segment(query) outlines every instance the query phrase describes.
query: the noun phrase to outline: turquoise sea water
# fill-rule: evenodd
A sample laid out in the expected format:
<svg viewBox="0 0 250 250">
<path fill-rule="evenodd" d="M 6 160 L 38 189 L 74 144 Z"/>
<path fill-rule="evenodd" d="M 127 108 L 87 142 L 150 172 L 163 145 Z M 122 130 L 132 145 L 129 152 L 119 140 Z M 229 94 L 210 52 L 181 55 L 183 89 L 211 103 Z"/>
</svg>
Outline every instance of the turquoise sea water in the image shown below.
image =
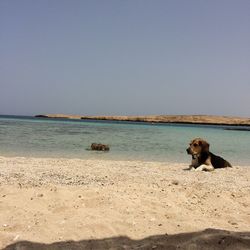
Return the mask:
<svg viewBox="0 0 250 250">
<path fill-rule="evenodd" d="M 136 160 L 153 161 L 178 162 L 190 164 L 190 156 L 186 154 L 186 149 L 190 140 L 196 137 L 201 137 L 207 140 L 210 144 L 210 150 L 214 153 L 220 155 L 228 160 L 234 165 L 246 165 L 250 166 L 250 131 L 240 131 L 226 130 L 220 126 L 205 126 L 145 124 L 141 123 L 107 122 L 76 120 L 58 120 L 27 117 L 0 116 L 0 156 L 7 156 L 58 157 L 88 159 Z M 109 144 L 111 149 L 110 152 L 97 152 L 85 150 L 94 142 L 99 143 Z"/>
</svg>

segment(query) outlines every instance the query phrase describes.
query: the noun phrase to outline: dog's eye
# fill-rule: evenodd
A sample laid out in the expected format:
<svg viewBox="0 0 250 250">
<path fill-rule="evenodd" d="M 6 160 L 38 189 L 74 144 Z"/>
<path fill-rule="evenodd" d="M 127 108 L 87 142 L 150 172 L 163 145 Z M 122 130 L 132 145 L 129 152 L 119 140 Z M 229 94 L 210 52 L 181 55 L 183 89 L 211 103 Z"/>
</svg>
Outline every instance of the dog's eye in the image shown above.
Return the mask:
<svg viewBox="0 0 250 250">
<path fill-rule="evenodd" d="M 196 143 L 193 144 L 195 148 L 196 147 L 199 145 Z"/>
</svg>

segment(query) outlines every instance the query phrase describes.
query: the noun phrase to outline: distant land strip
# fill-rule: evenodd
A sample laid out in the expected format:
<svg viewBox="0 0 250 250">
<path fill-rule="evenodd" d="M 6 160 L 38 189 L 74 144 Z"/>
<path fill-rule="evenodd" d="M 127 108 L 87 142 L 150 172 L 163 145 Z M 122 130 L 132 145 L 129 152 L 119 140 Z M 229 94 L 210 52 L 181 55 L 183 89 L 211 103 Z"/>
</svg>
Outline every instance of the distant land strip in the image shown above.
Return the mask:
<svg viewBox="0 0 250 250">
<path fill-rule="evenodd" d="M 159 123 L 171 123 L 188 124 L 211 125 L 219 125 L 242 126 L 250 126 L 250 118 L 237 117 L 223 116 L 199 115 L 159 115 L 137 116 L 86 116 L 76 115 L 54 114 L 47 114 L 45 115 L 36 115 L 35 117 L 45 118 L 72 119 L 94 120 L 111 121 L 121 121 L 136 122 Z"/>
</svg>

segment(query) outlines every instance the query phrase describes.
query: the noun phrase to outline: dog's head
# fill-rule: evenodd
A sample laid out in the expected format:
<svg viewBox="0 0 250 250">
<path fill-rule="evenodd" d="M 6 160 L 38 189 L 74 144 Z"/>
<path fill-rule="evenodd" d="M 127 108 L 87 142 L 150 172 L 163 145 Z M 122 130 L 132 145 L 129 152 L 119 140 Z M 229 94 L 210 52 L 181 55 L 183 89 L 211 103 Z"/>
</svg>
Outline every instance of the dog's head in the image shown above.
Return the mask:
<svg viewBox="0 0 250 250">
<path fill-rule="evenodd" d="M 188 154 L 191 154 L 193 156 L 198 156 L 203 152 L 208 152 L 209 150 L 209 143 L 204 140 L 200 138 L 196 138 L 194 139 L 193 139 L 189 145 L 190 145 L 186 150 Z"/>
</svg>

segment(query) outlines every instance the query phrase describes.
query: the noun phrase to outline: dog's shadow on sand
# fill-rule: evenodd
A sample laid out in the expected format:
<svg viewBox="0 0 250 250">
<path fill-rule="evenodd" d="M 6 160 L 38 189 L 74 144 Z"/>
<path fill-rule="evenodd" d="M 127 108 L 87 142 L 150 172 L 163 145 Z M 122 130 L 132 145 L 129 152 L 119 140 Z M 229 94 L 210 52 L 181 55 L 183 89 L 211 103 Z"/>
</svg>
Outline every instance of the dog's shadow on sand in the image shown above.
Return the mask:
<svg viewBox="0 0 250 250">
<path fill-rule="evenodd" d="M 190 167 L 188 167 L 186 168 L 181 169 L 184 171 L 191 171 Z"/>
<path fill-rule="evenodd" d="M 203 231 L 187 233 L 183 233 L 172 235 L 158 235 L 152 236 L 139 240 L 133 240 L 127 237 L 123 236 L 110 238 L 73 241 L 56 242 L 49 244 L 38 243 L 27 241 L 22 241 L 9 245 L 2 250 L 84 250 L 100 250 L 111 249 L 115 250 L 124 249 L 164 249 L 168 250 L 183 249 L 201 249 L 205 250 L 208 249 L 219 250 L 224 249 L 231 250 L 250 249 L 250 232 L 236 232 L 213 229 L 207 229 Z"/>
</svg>

